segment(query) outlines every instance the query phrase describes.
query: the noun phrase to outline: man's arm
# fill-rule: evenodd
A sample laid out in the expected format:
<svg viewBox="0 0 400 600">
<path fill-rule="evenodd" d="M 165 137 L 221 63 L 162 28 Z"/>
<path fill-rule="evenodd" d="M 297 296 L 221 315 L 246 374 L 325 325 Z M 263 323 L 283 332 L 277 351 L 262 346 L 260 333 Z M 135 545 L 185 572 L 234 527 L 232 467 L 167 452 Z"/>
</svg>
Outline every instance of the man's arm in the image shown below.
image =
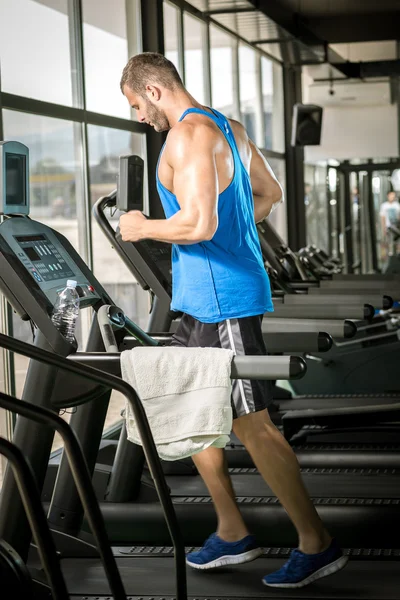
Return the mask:
<svg viewBox="0 0 400 600">
<path fill-rule="evenodd" d="M 120 228 L 123 241 L 137 241 L 141 239 L 155 239 L 164 242 L 182 244 L 193 244 L 212 239 L 218 225 L 217 207 L 218 201 L 218 181 L 215 157 L 215 150 L 216 138 L 214 133 L 209 127 L 200 125 L 193 126 L 190 122 L 174 127 L 169 136 L 166 159 L 173 170 L 173 191 L 181 208 L 177 213 L 168 219 L 156 220 L 147 220 L 139 211 L 133 211 L 122 216 L 120 220 Z"/>
<path fill-rule="evenodd" d="M 279 203 L 283 202 L 283 191 L 279 183 L 275 177 L 267 161 L 255 144 L 249 139 L 250 148 L 252 153 L 250 167 L 250 175 L 254 201 L 254 213 L 256 223 L 264 219 L 277 207 Z"/>
</svg>

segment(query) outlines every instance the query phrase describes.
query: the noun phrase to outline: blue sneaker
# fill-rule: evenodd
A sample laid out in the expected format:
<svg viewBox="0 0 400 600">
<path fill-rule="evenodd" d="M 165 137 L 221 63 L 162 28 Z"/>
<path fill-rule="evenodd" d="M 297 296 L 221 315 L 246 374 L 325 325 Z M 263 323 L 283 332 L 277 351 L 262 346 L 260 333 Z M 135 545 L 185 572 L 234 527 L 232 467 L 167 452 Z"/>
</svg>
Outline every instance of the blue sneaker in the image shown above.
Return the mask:
<svg viewBox="0 0 400 600">
<path fill-rule="evenodd" d="M 325 551 L 315 554 L 306 554 L 297 549 L 293 550 L 288 561 L 277 571 L 265 576 L 262 581 L 266 585 L 271 587 L 288 588 L 298 588 L 303 587 L 319 579 L 332 574 L 342 569 L 348 561 L 348 557 L 343 555 L 341 550 L 336 540 L 332 540 L 331 544 Z"/>
<path fill-rule="evenodd" d="M 240 564 L 248 562 L 253 560 L 260 556 L 264 551 L 259 547 L 253 535 L 249 535 L 238 541 L 234 542 L 227 542 L 218 537 L 214 532 L 206 541 L 201 549 L 196 552 L 189 553 L 186 558 L 186 563 L 194 569 L 212 569 L 229 565 Z"/>
</svg>

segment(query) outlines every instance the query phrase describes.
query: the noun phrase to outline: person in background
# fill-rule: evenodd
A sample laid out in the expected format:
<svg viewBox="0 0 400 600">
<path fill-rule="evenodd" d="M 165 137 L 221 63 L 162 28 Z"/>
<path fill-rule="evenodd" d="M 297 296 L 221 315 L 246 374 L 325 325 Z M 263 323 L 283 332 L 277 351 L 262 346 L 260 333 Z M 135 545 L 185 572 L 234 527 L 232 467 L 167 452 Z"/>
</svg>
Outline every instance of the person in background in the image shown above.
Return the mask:
<svg viewBox="0 0 400 600">
<path fill-rule="evenodd" d="M 388 252 L 388 256 L 392 256 L 398 253 L 399 238 L 398 234 L 400 225 L 400 205 L 395 192 L 390 190 L 387 194 L 387 200 L 382 203 L 380 210 L 382 233 L 382 240 L 386 247 Z"/>
</svg>

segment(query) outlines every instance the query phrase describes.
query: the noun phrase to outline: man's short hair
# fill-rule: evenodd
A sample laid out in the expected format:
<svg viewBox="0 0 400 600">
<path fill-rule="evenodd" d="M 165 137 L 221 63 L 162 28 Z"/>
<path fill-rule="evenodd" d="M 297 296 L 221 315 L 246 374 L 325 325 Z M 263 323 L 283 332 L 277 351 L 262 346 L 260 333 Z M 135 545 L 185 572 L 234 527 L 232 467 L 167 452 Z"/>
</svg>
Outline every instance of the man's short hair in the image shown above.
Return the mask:
<svg viewBox="0 0 400 600">
<path fill-rule="evenodd" d="M 159 84 L 168 89 L 173 91 L 180 87 L 184 87 L 182 81 L 173 63 L 161 54 L 149 52 L 145 52 L 132 57 L 129 60 L 123 71 L 120 84 L 122 93 L 125 85 L 135 93 L 141 96 L 145 96 L 146 85 L 151 84 Z"/>
</svg>

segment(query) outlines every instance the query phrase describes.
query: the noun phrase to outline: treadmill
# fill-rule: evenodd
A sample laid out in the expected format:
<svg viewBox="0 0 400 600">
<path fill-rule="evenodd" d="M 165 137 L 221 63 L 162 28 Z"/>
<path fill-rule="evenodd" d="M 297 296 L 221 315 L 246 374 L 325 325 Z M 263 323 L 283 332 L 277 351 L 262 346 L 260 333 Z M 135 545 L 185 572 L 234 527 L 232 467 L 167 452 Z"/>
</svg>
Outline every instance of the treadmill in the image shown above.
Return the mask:
<svg viewBox="0 0 400 600">
<path fill-rule="evenodd" d="M 314 311 L 317 319 L 331 311 L 342 316 L 347 313 L 335 311 L 346 311 L 351 319 L 356 319 L 357 330 L 352 339 L 336 339 L 333 348 L 325 354 L 311 352 L 307 354 L 309 358 L 307 375 L 302 382 L 294 383 L 292 387 L 296 394 L 303 395 L 358 394 L 362 392 L 369 395 L 400 394 L 400 383 L 397 374 L 397 366 L 400 355 L 400 321 L 398 311 L 392 308 L 393 298 L 385 294 L 390 293 L 395 299 L 400 296 L 399 280 L 393 277 L 336 275 L 333 279 L 329 275 L 319 281 L 308 271 L 297 255 L 288 248 L 269 222 L 265 219 L 258 227 L 260 241 L 264 257 L 273 268 L 271 275 L 272 282 L 279 286 L 286 292 L 285 297 L 286 306 L 277 304 L 277 315 L 282 317 L 276 324 L 283 325 L 311 304 L 308 310 Z M 370 301 L 378 294 L 377 300 L 383 296 L 385 311 L 375 310 L 370 303 L 361 304 L 360 291 Z M 343 287 L 351 291 L 358 303 L 357 310 L 363 309 L 363 315 L 356 315 L 348 304 L 350 297 L 342 293 Z M 315 298 L 322 300 L 325 306 L 317 311 L 314 306 Z M 302 293 L 303 287 L 313 286 L 306 295 Z M 273 323 L 275 318 L 272 313 L 269 317 Z M 337 301 L 336 305 L 331 303 L 332 298 Z"/>
<path fill-rule="evenodd" d="M 341 273 L 342 265 L 332 261 L 323 251 L 312 246 L 295 253 L 288 247 L 267 218 L 257 224 L 260 241 L 265 258 L 280 274 L 287 269 L 292 275 L 290 285 L 299 291 L 306 289 L 312 294 L 333 294 L 338 290 L 341 294 L 372 295 L 378 303 L 386 293 L 390 298 L 384 299 L 384 305 L 380 308 L 387 309 L 392 295 L 397 301 L 400 297 L 400 289 L 399 280 L 397 276 L 367 275 L 350 275 Z"/>
<path fill-rule="evenodd" d="M 27 189 L 22 186 L 13 191 L 13 183 L 16 179 L 28 181 L 27 149 L 16 143 L 8 142 L 2 145 L 3 154 L 11 153 L 13 160 L 5 160 L 6 193 L 1 211 L 7 214 L 9 197 L 21 196 L 10 217 L 0 225 L 0 288 L 19 315 L 34 321 L 38 329 L 34 347 L 1 335 L 0 342 L 3 347 L 31 358 L 24 391 L 25 399 L 38 405 L 55 409 L 79 405 L 71 424 L 81 444 L 89 471 L 93 472 L 110 390 L 114 388 L 125 394 L 132 404 L 143 433 L 142 439 L 159 500 L 127 502 L 106 501 L 100 505 L 108 533 L 115 545 L 114 552 L 128 594 L 148 598 L 155 596 L 185 598 L 184 589 L 175 587 L 171 533 L 177 562 L 182 566 L 183 554 L 175 514 L 187 545 L 197 544 L 216 523 L 208 496 L 182 496 L 171 505 L 160 463 L 154 450 L 140 403 L 130 387 L 118 377 L 119 355 L 102 353 L 102 340 L 98 322 L 94 320 L 86 353 L 76 352 L 76 347 L 66 341 L 53 325 L 49 316 L 58 290 L 64 285 L 66 277 L 77 277 L 82 308 L 112 306 L 112 301 L 68 241 L 59 233 L 27 217 L 29 206 Z M 363 473 L 356 469 L 348 473 L 341 473 L 346 491 L 337 498 L 318 497 L 326 491 L 327 479 L 321 478 L 319 489 L 315 479 L 315 500 L 328 527 L 347 544 L 354 563 L 330 583 L 329 597 L 342 597 L 345 585 L 348 598 L 360 597 L 360 583 L 352 585 L 351 578 L 367 571 L 367 586 L 363 588 L 365 597 L 373 597 L 379 584 L 381 598 L 392 598 L 397 573 L 390 562 L 398 559 L 395 534 L 400 518 L 397 508 L 400 492 L 396 487 L 396 473 Z M 67 504 L 77 493 L 61 462 L 49 513 L 49 518 L 70 597 L 109 597 L 110 590 L 100 568 L 97 548 L 81 526 L 83 512 L 78 503 Z M 241 502 L 244 515 L 253 525 L 262 523 L 265 531 L 260 533 L 261 540 L 271 549 L 264 556 L 272 559 L 247 566 L 233 583 L 249 586 L 239 597 L 278 597 L 275 590 L 256 591 L 255 575 L 273 570 L 296 542 L 285 514 L 273 496 L 246 497 Z M 16 495 L 15 481 L 8 470 L 3 484 L 0 508 L 0 533 L 27 561 L 30 538 L 22 505 Z M 41 490 L 46 472 L 53 432 L 18 418 L 13 440 L 29 461 Z M 235 357 L 233 376 L 241 378 L 299 376 L 305 368 L 302 360 L 280 357 Z M 231 597 L 225 578 L 216 583 L 214 577 L 205 577 L 199 582 L 198 573 L 189 573 L 189 595 L 198 598 Z M 132 478 L 133 463 L 115 460 L 124 472 L 115 491 L 124 494 Z M 120 332 L 129 332 L 140 343 L 155 343 L 127 318 Z M 57 275 L 50 275 L 46 265 L 60 265 Z M 276 551 L 274 542 L 282 539 L 290 544 Z M 34 547 L 30 559 L 34 567 L 39 567 Z M 386 572 L 386 586 L 382 591 L 381 568 Z M 315 586 L 315 593 L 322 597 L 324 586 Z M 7 185 L 7 174 L 14 170 L 13 177 Z M 116 475 L 116 470 L 110 479 L 109 493 Z M 169 527 L 163 526 L 165 514 L 169 520 Z M 371 561 L 367 567 L 358 557 Z M 376 498 L 371 497 L 372 485 L 376 490 Z M 352 488 L 353 498 L 344 497 Z M 286 598 L 286 593 L 279 590 L 279 597 Z M 152 492 L 149 481 L 146 492 Z M 94 370 L 80 363 L 91 364 Z M 15 155 L 25 157 L 15 161 Z M 375 475 L 375 487 L 370 475 Z"/>
<path fill-rule="evenodd" d="M 261 560 L 241 566 L 237 571 L 225 570 L 217 574 L 199 574 L 190 569 L 186 575 L 183 562 L 183 550 L 180 532 L 172 516 L 172 535 L 175 557 L 171 546 L 131 547 L 124 557 L 114 556 L 108 542 L 98 505 L 95 500 L 89 477 L 83 467 L 84 459 L 76 442 L 67 424 L 58 422 L 54 413 L 33 407 L 0 393 L 0 405 L 32 419 L 39 409 L 42 423 L 50 424 L 61 432 L 75 464 L 75 472 L 80 488 L 81 496 L 85 503 L 97 544 L 99 555 L 88 557 L 77 552 L 80 539 L 75 537 L 75 557 L 56 555 L 56 547 L 44 523 L 45 517 L 35 495 L 31 492 L 31 503 L 36 498 L 36 519 L 42 527 L 36 530 L 37 549 L 33 547 L 30 554 L 28 564 L 30 568 L 29 578 L 33 578 L 28 587 L 26 572 L 22 584 L 18 589 L 31 597 L 33 592 L 36 599 L 48 598 L 50 591 L 55 599 L 84 598 L 110 599 L 110 593 L 115 600 L 127 599 L 126 592 L 142 598 L 160 597 L 168 599 L 186 600 L 188 595 L 202 600 L 208 598 L 261 598 L 261 577 L 268 571 L 276 570 L 289 553 L 287 548 L 266 548 Z M 346 568 L 329 581 L 328 590 L 324 581 L 307 589 L 307 598 L 359 598 L 391 600 L 397 597 L 399 552 L 393 552 L 388 549 L 379 552 L 362 549 L 347 549 L 350 559 Z M 273 598 L 295 598 L 292 592 L 263 590 L 262 597 Z M 13 340 L 5 341 L 5 336 L 1 336 L 2 344 L 13 350 L 23 352 L 23 343 Z M 4 600 L 14 597 L 17 588 L 13 579 L 14 590 L 8 589 Z M 60 367 L 65 360 L 53 355 L 51 359 Z M 22 569 L 22 561 L 13 553 L 19 565 L 18 574 Z M 4 517 L 0 506 L 0 523 Z M 8 530 L 9 535 L 14 541 L 13 531 Z M 35 349 L 26 352 L 35 356 Z M 168 505 L 168 496 L 161 496 Z M 171 513 L 167 510 L 167 516 L 171 521 Z M 48 353 L 41 352 L 41 359 Z M 5 573 L 2 565 L 3 584 Z"/>
<path fill-rule="evenodd" d="M 326 375 L 330 385 L 324 384 L 326 391 L 322 394 L 315 390 L 312 395 L 290 400 L 286 397 L 274 401 L 276 412 L 308 408 L 319 409 L 343 406 L 355 408 L 383 403 L 394 403 L 400 401 L 400 393 L 382 394 L 377 382 L 373 390 L 363 390 L 363 395 L 358 392 L 354 375 L 351 382 L 352 394 L 343 394 L 334 381 L 335 370 L 328 367 L 336 360 L 331 357 L 337 347 L 342 351 L 347 344 L 351 349 L 347 354 L 354 354 L 352 340 L 344 339 L 355 336 L 356 327 L 352 321 L 336 319 L 314 319 L 311 325 L 309 319 L 306 329 L 301 329 L 303 321 L 299 319 L 276 319 L 271 312 L 271 319 L 265 318 L 263 324 L 265 336 L 268 336 L 267 347 L 270 353 L 292 352 L 309 357 L 308 365 L 310 371 L 321 370 L 320 363 L 327 364 Z M 93 209 L 93 215 L 112 246 L 118 253 L 138 283 L 151 294 L 152 302 L 148 331 L 154 336 L 161 336 L 160 332 L 172 332 L 176 326 L 178 315 L 170 310 L 172 291 L 171 268 L 171 245 L 151 240 L 144 240 L 136 243 L 124 242 L 118 232 L 112 228 L 105 214 L 107 209 L 124 211 L 142 208 L 142 179 L 138 177 L 134 180 L 126 180 L 118 190 L 97 201 Z M 332 340 L 324 331 L 332 326 L 332 322 L 343 340 L 336 341 L 336 347 L 332 347 Z M 313 383 L 307 372 L 305 377 L 291 384 L 295 391 Z M 121 161 L 137 161 L 139 157 L 121 157 Z M 365 361 L 358 351 L 358 359 L 362 367 Z M 390 341 L 397 340 L 395 331 L 390 334 Z M 364 343 L 358 338 L 354 345 L 357 348 Z M 330 307 L 324 307 L 324 314 L 328 318 Z M 121 165 L 119 173 L 130 172 Z M 376 356 L 377 350 L 372 347 L 372 351 Z M 351 364 L 354 368 L 354 359 Z"/>
</svg>

